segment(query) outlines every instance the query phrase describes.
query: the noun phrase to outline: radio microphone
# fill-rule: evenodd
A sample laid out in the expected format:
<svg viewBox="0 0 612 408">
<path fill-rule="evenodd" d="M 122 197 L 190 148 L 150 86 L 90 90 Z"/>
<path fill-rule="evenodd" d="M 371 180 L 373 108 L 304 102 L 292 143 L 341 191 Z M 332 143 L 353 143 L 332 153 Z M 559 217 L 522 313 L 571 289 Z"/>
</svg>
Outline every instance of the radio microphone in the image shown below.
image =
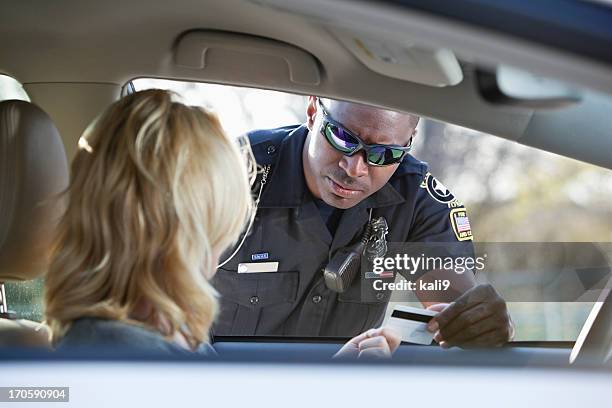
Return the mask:
<svg viewBox="0 0 612 408">
<path fill-rule="evenodd" d="M 330 290 L 340 293 L 345 292 L 355 277 L 359 272 L 361 265 L 361 257 L 364 251 L 365 247 L 369 240 L 371 232 L 371 226 L 368 221 L 365 232 L 360 241 L 353 245 L 339 249 L 334 255 L 331 260 L 325 268 L 324 273 L 324 277 L 326 285 Z"/>
<path fill-rule="evenodd" d="M 386 240 L 386 236 L 388 232 L 388 226 L 385 218 L 382 216 L 372 221 L 372 209 L 370 209 L 370 217 L 363 235 L 360 241 L 353 245 L 341 248 L 336 252 L 329 263 L 324 270 L 324 277 L 326 285 L 329 289 L 339 293 L 345 292 L 351 284 L 356 275 L 358 275 L 361 265 L 361 259 L 362 255 L 366 255 L 367 260 L 371 262 L 376 258 L 385 256 L 388 249 Z"/>
</svg>

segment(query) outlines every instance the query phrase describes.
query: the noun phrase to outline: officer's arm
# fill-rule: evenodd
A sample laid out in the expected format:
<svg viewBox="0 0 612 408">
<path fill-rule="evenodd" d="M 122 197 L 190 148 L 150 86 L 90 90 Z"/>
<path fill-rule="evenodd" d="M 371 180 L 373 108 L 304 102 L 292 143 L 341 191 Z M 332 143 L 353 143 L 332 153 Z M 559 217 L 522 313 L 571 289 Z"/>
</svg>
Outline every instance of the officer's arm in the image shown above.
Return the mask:
<svg viewBox="0 0 612 408">
<path fill-rule="evenodd" d="M 428 255 L 444 257 L 443 255 L 473 257 L 474 251 L 472 240 L 472 233 L 466 209 L 460 201 L 437 180 L 431 174 L 427 173 L 414 193 L 416 197 L 413 220 L 407 242 L 422 243 Z M 477 285 L 472 271 L 457 274 L 454 270 L 438 269 L 424 274 L 416 282 L 416 295 L 425 307 L 440 303 L 448 303 L 453 301 L 461 295 Z M 446 282 L 451 282 L 447 290 L 436 290 L 436 282 Z M 413 275 L 408 279 L 414 279 Z"/>
<path fill-rule="evenodd" d="M 431 271 L 423 275 L 417 283 L 417 294 L 423 305 L 440 313 L 430 321 L 428 329 L 435 333 L 434 339 L 444 347 L 458 346 L 465 347 L 482 347 L 503 345 L 513 337 L 514 327 L 507 310 L 506 303 L 491 285 L 477 285 L 472 271 L 464 270 L 461 274 L 451 268 Z M 448 243 L 447 247 L 453 256 L 474 257 L 471 228 L 465 207 L 432 176 L 428 174 L 419 188 L 415 221 L 408 240 L 415 242 Z M 430 291 L 427 285 L 441 280 L 450 280 L 450 287 L 446 290 Z"/>
</svg>

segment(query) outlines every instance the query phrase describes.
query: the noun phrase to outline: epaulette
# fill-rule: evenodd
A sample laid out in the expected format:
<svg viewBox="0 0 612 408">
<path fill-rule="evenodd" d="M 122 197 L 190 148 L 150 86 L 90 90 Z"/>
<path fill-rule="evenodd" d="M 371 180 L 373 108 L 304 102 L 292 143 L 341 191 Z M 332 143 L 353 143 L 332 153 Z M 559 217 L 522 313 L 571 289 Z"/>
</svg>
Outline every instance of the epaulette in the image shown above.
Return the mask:
<svg viewBox="0 0 612 408">
<path fill-rule="evenodd" d="M 255 130 L 247 133 L 255 159 L 260 169 L 266 166 L 272 166 L 276 163 L 283 140 L 295 129 L 300 125 L 292 125 L 273 129 Z M 252 192 L 255 199 L 261 187 L 261 179 L 264 174 L 260 172 L 252 186 Z"/>
<path fill-rule="evenodd" d="M 276 162 L 282 141 L 290 134 L 293 129 L 299 127 L 299 125 L 293 125 L 274 129 L 256 130 L 248 133 L 247 135 L 250 141 L 251 147 L 256 160 L 260 166 L 271 165 Z"/>
<path fill-rule="evenodd" d="M 408 174 L 418 174 L 424 176 L 428 173 L 428 163 L 424 162 L 417 159 L 411 155 L 406 155 L 398 168 L 395 172 L 392 178 L 399 177 Z"/>
</svg>

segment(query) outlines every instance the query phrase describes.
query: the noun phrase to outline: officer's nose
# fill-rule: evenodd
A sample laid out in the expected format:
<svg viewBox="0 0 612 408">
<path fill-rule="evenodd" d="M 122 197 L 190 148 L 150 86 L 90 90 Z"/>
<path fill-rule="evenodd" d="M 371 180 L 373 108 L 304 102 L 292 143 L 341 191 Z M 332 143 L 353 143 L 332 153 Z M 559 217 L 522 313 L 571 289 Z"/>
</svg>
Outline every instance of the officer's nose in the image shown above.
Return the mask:
<svg viewBox="0 0 612 408">
<path fill-rule="evenodd" d="M 341 168 L 345 171 L 347 175 L 353 178 L 363 177 L 368 175 L 368 166 L 365 160 L 364 153 L 359 151 L 358 153 L 352 156 L 343 156 L 339 164 L 340 168 Z"/>
</svg>

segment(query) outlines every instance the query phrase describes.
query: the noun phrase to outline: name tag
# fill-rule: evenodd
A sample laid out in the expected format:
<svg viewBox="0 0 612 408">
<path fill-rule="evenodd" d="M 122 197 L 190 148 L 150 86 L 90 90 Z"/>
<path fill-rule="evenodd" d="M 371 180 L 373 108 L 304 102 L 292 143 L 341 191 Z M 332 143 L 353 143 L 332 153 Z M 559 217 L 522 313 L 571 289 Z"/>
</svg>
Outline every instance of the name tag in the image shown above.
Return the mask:
<svg viewBox="0 0 612 408">
<path fill-rule="evenodd" d="M 265 252 L 261 253 L 251 254 L 251 260 L 254 261 L 258 261 L 265 260 L 269 259 L 269 254 L 268 252 Z"/>
<path fill-rule="evenodd" d="M 237 271 L 239 273 L 257 273 L 278 272 L 278 266 L 279 262 L 257 262 L 255 263 L 239 263 Z"/>
<path fill-rule="evenodd" d="M 388 327 L 390 327 L 400 334 L 401 340 L 405 342 L 428 345 L 432 342 L 434 334 L 427 331 L 427 323 L 438 313 L 429 310 L 399 305 L 396 305 L 386 325 Z"/>
</svg>

